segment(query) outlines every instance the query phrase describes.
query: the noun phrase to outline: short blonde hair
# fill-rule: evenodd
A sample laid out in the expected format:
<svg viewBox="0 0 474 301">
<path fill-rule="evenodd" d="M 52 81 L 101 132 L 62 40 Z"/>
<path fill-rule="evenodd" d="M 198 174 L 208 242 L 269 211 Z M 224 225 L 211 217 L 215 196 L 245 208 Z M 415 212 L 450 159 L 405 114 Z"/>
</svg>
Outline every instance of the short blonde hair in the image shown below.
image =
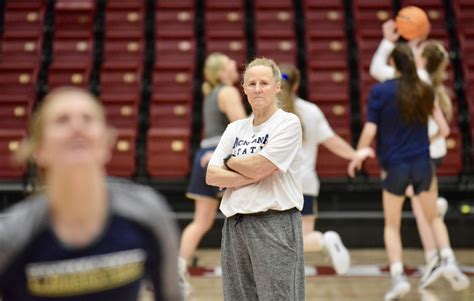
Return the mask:
<svg viewBox="0 0 474 301">
<path fill-rule="evenodd" d="M 246 78 L 245 76 L 248 70 L 253 67 L 258 66 L 265 66 L 271 68 L 273 77 L 274 77 L 276 83 L 281 83 L 281 72 L 276 63 L 271 59 L 266 58 L 264 57 L 260 57 L 262 58 L 257 58 L 253 59 L 250 63 L 248 63 L 244 72 L 244 83 Z"/>
</svg>

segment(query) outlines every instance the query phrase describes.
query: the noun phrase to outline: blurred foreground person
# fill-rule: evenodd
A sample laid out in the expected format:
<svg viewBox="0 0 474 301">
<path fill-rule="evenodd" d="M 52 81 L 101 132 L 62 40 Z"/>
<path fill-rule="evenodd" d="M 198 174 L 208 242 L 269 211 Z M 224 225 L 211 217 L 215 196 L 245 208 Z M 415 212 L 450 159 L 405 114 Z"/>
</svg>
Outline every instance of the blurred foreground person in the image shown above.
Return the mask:
<svg viewBox="0 0 474 301">
<path fill-rule="evenodd" d="M 155 300 L 182 300 L 177 273 L 177 232 L 165 200 L 150 189 L 124 181 L 107 183 L 105 166 L 110 158 L 112 146 L 115 140 L 114 132 L 107 126 L 103 109 L 97 100 L 86 91 L 76 88 L 65 87 L 54 90 L 47 95 L 33 119 L 29 138 L 24 144 L 18 157 L 24 161 L 30 160 L 37 165 L 43 191 L 12 207 L 0 220 L 0 296 L 3 301 L 20 300 L 136 300 L 143 280 L 148 280 L 154 288 Z"/>
</svg>

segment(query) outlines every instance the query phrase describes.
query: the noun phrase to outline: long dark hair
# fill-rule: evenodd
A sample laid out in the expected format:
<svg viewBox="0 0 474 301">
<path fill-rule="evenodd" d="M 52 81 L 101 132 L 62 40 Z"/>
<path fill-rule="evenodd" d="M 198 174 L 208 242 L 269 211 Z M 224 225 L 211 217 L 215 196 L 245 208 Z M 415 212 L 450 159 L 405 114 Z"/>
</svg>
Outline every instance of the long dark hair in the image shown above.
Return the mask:
<svg viewBox="0 0 474 301">
<path fill-rule="evenodd" d="M 426 124 L 434 106 L 434 94 L 431 87 L 419 79 L 414 61 L 412 51 L 408 45 L 403 43 L 398 43 L 390 55 L 393 60 L 396 68 L 400 74 L 399 86 L 398 88 L 397 99 L 402 118 L 408 123 L 413 123 Z"/>
</svg>

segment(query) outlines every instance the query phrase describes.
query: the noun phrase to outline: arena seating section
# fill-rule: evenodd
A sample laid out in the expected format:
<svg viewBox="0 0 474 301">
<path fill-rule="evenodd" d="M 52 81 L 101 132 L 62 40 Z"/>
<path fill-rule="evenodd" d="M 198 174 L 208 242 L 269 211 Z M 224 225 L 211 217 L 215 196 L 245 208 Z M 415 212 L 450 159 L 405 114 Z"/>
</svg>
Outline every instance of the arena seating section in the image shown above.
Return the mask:
<svg viewBox="0 0 474 301">
<path fill-rule="evenodd" d="M 0 178 L 4 181 L 27 182 L 30 173 L 26 167 L 11 165 L 9 159 L 27 132 L 27 125 L 33 110 L 48 90 L 61 85 L 70 85 L 87 88 L 97 95 L 104 105 L 111 124 L 118 129 L 118 138 L 108 170 L 111 175 L 149 181 L 186 181 L 189 175 L 193 153 L 198 146 L 201 131 L 202 65 L 207 54 L 217 51 L 225 53 L 236 60 L 241 71 L 249 58 L 260 56 L 272 57 L 279 63 L 295 63 L 302 71 L 301 96 L 318 104 L 337 133 L 350 143 L 356 142 L 366 116 L 368 92 L 374 81 L 369 74 L 370 60 L 382 36 L 381 24 L 403 6 L 416 5 L 426 9 L 432 23 L 431 37 L 442 41 L 449 50 L 452 59 L 446 83 L 453 98 L 455 117 L 451 124 L 452 133 L 448 139 L 448 154 L 439 175 L 460 178 L 472 175 L 472 137 L 474 130 L 474 92 L 474 60 L 468 55 L 474 51 L 474 2 L 469 0 L 351 0 L 271 0 L 8 0 L 1 5 L 0 24 L 1 49 L 0 58 Z M 323 180 L 339 179 L 347 182 L 346 170 L 347 162 L 336 157 L 322 147 L 316 169 Z M 379 171 L 376 161 L 372 160 L 364 166 L 369 179 L 377 179 Z"/>
</svg>

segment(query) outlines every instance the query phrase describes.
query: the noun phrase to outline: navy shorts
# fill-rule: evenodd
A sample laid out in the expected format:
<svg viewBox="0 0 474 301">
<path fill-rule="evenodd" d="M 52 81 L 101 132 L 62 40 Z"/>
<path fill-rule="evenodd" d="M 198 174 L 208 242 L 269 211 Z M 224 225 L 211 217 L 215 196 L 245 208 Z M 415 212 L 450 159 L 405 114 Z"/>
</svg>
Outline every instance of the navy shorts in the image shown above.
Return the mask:
<svg viewBox="0 0 474 301">
<path fill-rule="evenodd" d="M 196 153 L 194 159 L 190 182 L 186 195 L 189 198 L 193 199 L 200 196 L 208 197 L 213 198 L 221 198 L 222 194 L 218 187 L 207 185 L 205 180 L 207 171 L 207 165 L 204 167 L 202 167 L 200 162 L 202 157 L 209 151 L 214 151 L 216 147 L 210 147 L 208 148 L 200 148 Z"/>
<path fill-rule="evenodd" d="M 303 208 L 301 212 L 302 215 L 317 215 L 318 210 L 317 207 L 317 201 L 316 197 L 308 195 L 303 195 L 304 199 L 304 203 Z"/>
<path fill-rule="evenodd" d="M 441 166 L 443 162 L 445 157 L 443 156 L 444 157 L 436 158 L 432 158 L 431 160 L 435 168 L 437 169 Z"/>
<path fill-rule="evenodd" d="M 404 196 L 408 186 L 412 185 L 414 190 L 414 194 L 417 195 L 424 191 L 428 191 L 431 185 L 433 174 L 433 165 L 430 158 L 401 163 L 391 166 L 385 170 L 385 176 L 383 180 L 383 188 L 390 193 L 400 196 Z"/>
</svg>

